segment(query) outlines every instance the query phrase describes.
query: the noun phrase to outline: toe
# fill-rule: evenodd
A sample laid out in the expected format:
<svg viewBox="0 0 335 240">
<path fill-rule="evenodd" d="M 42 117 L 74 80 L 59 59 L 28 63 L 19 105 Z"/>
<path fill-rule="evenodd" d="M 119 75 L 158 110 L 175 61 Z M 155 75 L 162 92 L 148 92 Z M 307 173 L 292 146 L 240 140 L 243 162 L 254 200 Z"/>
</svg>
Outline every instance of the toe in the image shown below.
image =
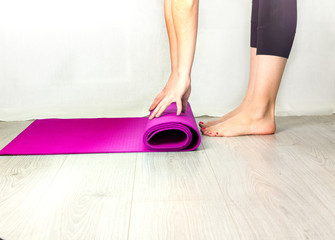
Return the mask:
<svg viewBox="0 0 335 240">
<path fill-rule="evenodd" d="M 206 123 L 202 122 L 199 122 L 199 126 L 202 128 L 205 128 L 210 127 L 209 122 L 204 122 Z"/>
<path fill-rule="evenodd" d="M 202 129 L 203 134 L 209 136 L 215 136 L 215 133 L 211 127 L 207 128 Z"/>
<path fill-rule="evenodd" d="M 200 131 L 202 132 L 202 134 L 206 135 L 206 134 L 208 130 L 209 129 L 207 129 L 203 127 L 202 129 L 201 127 Z"/>
<path fill-rule="evenodd" d="M 209 128 L 208 127 L 209 132 L 213 133 L 209 136 L 221 137 L 224 136 L 224 131 L 225 127 L 223 126 L 226 124 L 222 123 L 217 123 L 219 124 L 214 125 Z"/>
<path fill-rule="evenodd" d="M 216 120 L 205 122 L 207 123 L 201 122 L 199 122 L 199 126 L 203 128 L 203 127 L 206 128 L 210 127 L 220 122 L 220 119 L 216 119 Z"/>
</svg>

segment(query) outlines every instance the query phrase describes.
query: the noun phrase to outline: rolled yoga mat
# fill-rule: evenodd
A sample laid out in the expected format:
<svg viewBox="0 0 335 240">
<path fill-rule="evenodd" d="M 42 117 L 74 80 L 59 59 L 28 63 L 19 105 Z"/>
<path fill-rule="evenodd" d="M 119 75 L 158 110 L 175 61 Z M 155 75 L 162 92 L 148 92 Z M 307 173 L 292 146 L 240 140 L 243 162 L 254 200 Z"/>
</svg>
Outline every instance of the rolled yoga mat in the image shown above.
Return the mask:
<svg viewBox="0 0 335 240">
<path fill-rule="evenodd" d="M 175 101 L 165 110 L 161 117 L 150 120 L 146 117 L 132 118 L 108 118 L 86 119 L 46 119 L 36 120 L 32 123 L 10 143 L 0 151 L 0 155 L 35 155 L 58 154 L 101 153 L 126 152 L 150 152 L 173 151 L 189 151 L 194 150 L 200 145 L 201 139 L 200 134 L 189 103 L 186 112 L 177 117 L 176 113 L 177 109 Z"/>
</svg>

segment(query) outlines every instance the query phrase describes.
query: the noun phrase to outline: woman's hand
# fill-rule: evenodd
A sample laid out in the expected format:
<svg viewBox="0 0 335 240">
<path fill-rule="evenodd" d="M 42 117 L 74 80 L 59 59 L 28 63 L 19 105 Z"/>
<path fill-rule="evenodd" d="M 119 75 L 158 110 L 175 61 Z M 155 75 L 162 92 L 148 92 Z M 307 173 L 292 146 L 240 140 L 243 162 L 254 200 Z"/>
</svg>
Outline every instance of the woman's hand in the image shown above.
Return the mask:
<svg viewBox="0 0 335 240">
<path fill-rule="evenodd" d="M 185 77 L 177 76 L 177 74 L 171 74 L 171 75 L 165 87 L 157 96 L 154 100 L 149 110 L 150 111 L 155 110 L 151 114 L 149 118 L 150 120 L 155 117 L 159 117 L 164 111 L 172 102 L 176 102 L 177 106 L 177 115 L 181 115 L 181 112 L 185 112 L 187 107 L 187 103 L 191 92 L 191 81 L 190 77 Z"/>
</svg>

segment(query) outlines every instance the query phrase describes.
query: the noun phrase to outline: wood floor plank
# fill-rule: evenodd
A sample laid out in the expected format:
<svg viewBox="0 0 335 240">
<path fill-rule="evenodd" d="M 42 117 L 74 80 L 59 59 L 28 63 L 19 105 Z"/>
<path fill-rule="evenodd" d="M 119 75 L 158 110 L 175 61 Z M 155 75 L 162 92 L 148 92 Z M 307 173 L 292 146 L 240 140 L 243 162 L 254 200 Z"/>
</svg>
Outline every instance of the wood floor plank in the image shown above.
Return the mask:
<svg viewBox="0 0 335 240">
<path fill-rule="evenodd" d="M 99 240 L 110 239 L 127 239 L 129 221 L 135 169 L 136 153 L 128 154 L 102 154 L 74 155 L 68 156 L 53 182 L 49 187 L 44 196 L 39 202 L 39 206 L 24 225 L 21 225 L 19 230 L 5 236 L 5 240 L 34 239 L 95 239 Z"/>
<path fill-rule="evenodd" d="M 220 191 L 219 187 L 202 146 L 197 151 L 189 152 L 152 153 L 139 153 L 137 165 L 134 192 L 134 201 L 170 200 L 205 200 L 222 199 L 223 197 Z"/>
<path fill-rule="evenodd" d="M 331 210 L 334 206 L 330 199 L 334 199 L 335 190 L 331 187 L 333 180 L 332 175 L 326 173 L 325 169 L 319 168 L 315 165 L 306 167 L 313 162 L 310 156 L 303 155 L 303 151 L 297 151 L 302 146 L 306 150 L 307 146 L 297 139 L 284 142 L 287 135 L 294 131 L 295 127 L 291 125 L 289 130 L 285 130 L 274 135 L 266 136 L 250 136 L 231 138 L 210 138 L 204 139 L 204 147 L 217 176 L 234 218 L 241 232 L 242 239 L 332 239 L 335 232 L 335 219 Z M 322 175 L 328 180 L 323 182 L 324 186 L 320 186 Z M 305 130 L 298 135 L 300 136 L 311 127 L 306 123 Z"/>
<path fill-rule="evenodd" d="M 64 158 L 52 156 L 0 156 L 0 238 L 7 239 L 17 239 L 10 237 L 15 233 L 30 220 L 30 216 L 34 213 L 34 210 L 39 207 L 39 202 L 46 192 L 54 179 L 64 160 Z"/>
<path fill-rule="evenodd" d="M 135 202 L 133 206 L 132 217 L 129 239 L 132 240 L 167 240 L 171 239 L 176 240 L 218 240 L 227 239 L 234 240 L 240 238 L 234 224 L 231 220 L 226 204 L 223 200 L 208 200 L 204 201 L 157 201 Z"/>
</svg>

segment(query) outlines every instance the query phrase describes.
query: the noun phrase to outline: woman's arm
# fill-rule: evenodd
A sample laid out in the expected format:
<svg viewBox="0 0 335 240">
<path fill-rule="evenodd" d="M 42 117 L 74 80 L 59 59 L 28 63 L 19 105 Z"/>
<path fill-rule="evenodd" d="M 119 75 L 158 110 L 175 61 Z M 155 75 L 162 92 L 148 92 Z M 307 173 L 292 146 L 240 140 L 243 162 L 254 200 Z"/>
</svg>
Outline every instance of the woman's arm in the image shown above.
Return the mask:
<svg viewBox="0 0 335 240">
<path fill-rule="evenodd" d="M 175 101 L 177 105 L 177 115 L 186 110 L 187 103 L 191 92 L 191 72 L 195 51 L 197 33 L 198 19 L 198 12 L 199 0 L 165 0 L 164 9 L 165 7 L 165 18 L 169 37 L 171 61 L 171 75 L 165 87 L 157 96 L 153 102 L 149 110 L 153 111 L 148 119 L 152 119 L 155 117 L 159 117 L 170 104 Z"/>
</svg>

